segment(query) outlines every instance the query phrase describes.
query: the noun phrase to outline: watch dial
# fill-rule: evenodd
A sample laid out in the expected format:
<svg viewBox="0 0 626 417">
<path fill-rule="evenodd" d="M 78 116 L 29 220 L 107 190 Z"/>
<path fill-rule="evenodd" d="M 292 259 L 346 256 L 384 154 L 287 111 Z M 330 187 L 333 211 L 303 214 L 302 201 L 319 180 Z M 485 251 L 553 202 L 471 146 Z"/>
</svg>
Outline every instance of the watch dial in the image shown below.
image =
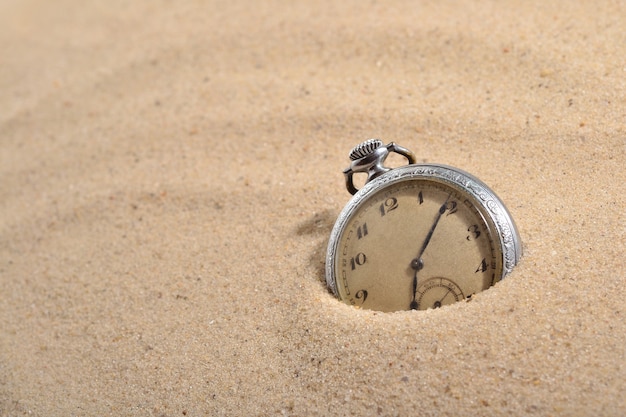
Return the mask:
<svg viewBox="0 0 626 417">
<path fill-rule="evenodd" d="M 363 202 L 347 221 L 339 238 L 334 267 L 339 297 L 347 303 L 364 308 L 383 311 L 435 308 L 462 300 L 491 286 L 502 277 L 502 252 L 500 246 L 494 239 L 494 228 L 487 221 L 471 196 L 448 184 L 430 179 L 409 179 L 387 185 Z"/>
</svg>

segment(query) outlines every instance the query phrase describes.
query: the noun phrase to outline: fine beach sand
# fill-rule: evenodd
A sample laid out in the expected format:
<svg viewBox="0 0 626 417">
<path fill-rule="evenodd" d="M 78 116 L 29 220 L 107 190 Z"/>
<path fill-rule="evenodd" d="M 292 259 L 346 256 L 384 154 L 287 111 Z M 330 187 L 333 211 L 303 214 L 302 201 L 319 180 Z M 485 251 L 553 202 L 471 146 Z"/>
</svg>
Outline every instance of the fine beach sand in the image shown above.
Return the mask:
<svg viewBox="0 0 626 417">
<path fill-rule="evenodd" d="M 317 415 L 446 416 L 483 415 L 626 416 L 626 59 L 626 4 L 622 1 L 277 1 L 179 2 L 149 1 L 3 0 L 0 9 L 0 416 L 228 416 Z M 480 177 L 507 203 L 522 236 L 525 257 L 508 278 L 469 301 L 426 312 L 379 313 L 355 309 L 336 301 L 326 288 L 323 269 L 327 241 L 334 221 L 349 198 L 341 175 L 353 145 L 372 136 L 413 149 L 419 160 L 453 165 Z"/>
</svg>

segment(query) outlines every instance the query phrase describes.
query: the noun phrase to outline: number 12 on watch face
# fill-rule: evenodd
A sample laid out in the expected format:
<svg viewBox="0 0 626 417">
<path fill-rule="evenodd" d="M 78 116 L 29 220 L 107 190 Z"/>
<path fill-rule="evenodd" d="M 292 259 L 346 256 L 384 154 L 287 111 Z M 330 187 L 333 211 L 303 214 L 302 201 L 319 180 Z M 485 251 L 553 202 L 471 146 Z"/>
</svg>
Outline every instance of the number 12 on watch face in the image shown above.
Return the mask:
<svg viewBox="0 0 626 417">
<path fill-rule="evenodd" d="M 333 266 L 337 293 L 344 302 L 364 308 L 382 311 L 437 308 L 466 298 L 491 286 L 503 276 L 503 254 L 491 221 L 486 220 L 484 207 L 472 196 L 460 189 L 445 182 L 417 178 L 389 183 L 381 187 L 359 204 L 352 207 L 339 232 Z"/>
</svg>

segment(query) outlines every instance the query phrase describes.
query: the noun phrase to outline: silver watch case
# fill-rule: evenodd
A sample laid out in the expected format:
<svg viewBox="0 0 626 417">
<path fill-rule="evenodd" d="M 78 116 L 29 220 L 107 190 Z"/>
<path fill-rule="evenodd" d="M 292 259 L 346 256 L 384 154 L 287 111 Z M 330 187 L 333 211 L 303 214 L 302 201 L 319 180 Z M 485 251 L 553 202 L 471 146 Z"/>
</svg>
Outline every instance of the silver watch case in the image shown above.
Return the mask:
<svg viewBox="0 0 626 417">
<path fill-rule="evenodd" d="M 337 257 L 339 240 L 348 222 L 361 205 L 376 192 L 390 185 L 404 181 L 417 179 L 428 180 L 445 184 L 454 188 L 472 198 L 486 220 L 496 229 L 493 237 L 497 237 L 502 250 L 503 258 L 503 270 L 501 279 L 508 275 L 521 258 L 522 252 L 521 240 L 516 226 L 510 214 L 504 204 L 490 188 L 476 177 L 460 169 L 442 164 L 413 164 L 393 169 L 381 175 L 364 185 L 352 198 L 340 213 L 331 233 L 328 246 L 326 260 L 326 282 L 331 291 L 338 296 L 334 263 Z"/>
</svg>

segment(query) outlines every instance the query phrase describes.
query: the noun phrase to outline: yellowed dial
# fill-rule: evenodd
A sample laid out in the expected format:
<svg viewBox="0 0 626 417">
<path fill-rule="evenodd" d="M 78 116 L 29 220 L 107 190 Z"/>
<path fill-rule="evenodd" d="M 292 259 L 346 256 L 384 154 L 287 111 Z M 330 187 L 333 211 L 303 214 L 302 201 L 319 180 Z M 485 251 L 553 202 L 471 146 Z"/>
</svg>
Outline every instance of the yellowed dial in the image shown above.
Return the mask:
<svg viewBox="0 0 626 417">
<path fill-rule="evenodd" d="M 341 299 L 356 306 L 381 311 L 436 308 L 463 299 L 492 285 L 502 276 L 502 251 L 494 241 L 492 229 L 474 202 L 466 195 L 446 184 L 424 179 L 409 179 L 382 188 L 360 205 L 345 225 L 338 242 L 339 251 L 334 267 L 336 276 L 341 277 L 337 285 L 337 291 Z"/>
</svg>

